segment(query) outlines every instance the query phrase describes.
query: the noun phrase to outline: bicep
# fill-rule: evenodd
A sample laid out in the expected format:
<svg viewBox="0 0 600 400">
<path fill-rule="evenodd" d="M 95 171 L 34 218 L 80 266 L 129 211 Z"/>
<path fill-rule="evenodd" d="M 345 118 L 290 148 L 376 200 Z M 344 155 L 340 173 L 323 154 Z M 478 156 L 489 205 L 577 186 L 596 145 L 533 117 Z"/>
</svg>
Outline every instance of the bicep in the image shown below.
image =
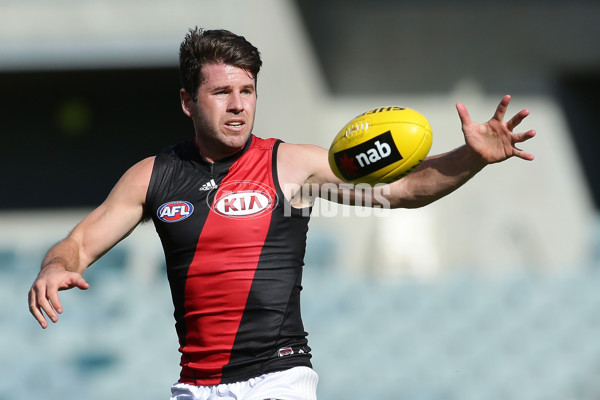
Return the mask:
<svg viewBox="0 0 600 400">
<path fill-rule="evenodd" d="M 306 145 L 304 148 L 303 161 L 307 164 L 308 173 L 307 182 L 319 185 L 319 186 L 330 185 L 338 185 L 344 182 L 334 174 L 330 166 L 328 158 L 329 154 L 327 149 L 318 146 Z"/>
<path fill-rule="evenodd" d="M 279 148 L 278 153 L 278 176 L 280 185 L 287 199 L 305 205 L 309 200 L 303 197 L 318 195 L 320 187 L 326 184 L 335 184 L 339 183 L 339 179 L 334 175 L 328 163 L 328 151 L 321 147 L 315 145 L 282 143 Z M 298 199 L 299 195 L 303 200 Z"/>
<path fill-rule="evenodd" d="M 153 157 L 141 161 L 130 168 L 119 180 L 103 203 L 89 214 L 70 234 L 70 238 L 76 240 L 79 246 L 81 262 L 87 265 L 91 264 L 109 250 L 120 241 L 129 235 L 142 219 L 144 214 L 145 200 L 154 161 Z"/>
<path fill-rule="evenodd" d="M 329 164 L 328 149 L 313 145 L 303 145 L 281 144 L 278 160 L 280 174 L 280 182 L 286 196 L 292 203 L 301 205 L 312 204 L 315 197 L 342 204 L 359 206 L 392 208 L 405 207 L 406 183 L 398 181 L 388 185 L 377 185 L 373 188 L 367 184 L 353 184 L 344 182 L 334 174 Z"/>
<path fill-rule="evenodd" d="M 344 182 L 334 174 L 329 164 L 327 149 L 313 145 L 296 145 L 282 144 L 280 154 L 280 175 L 282 187 L 287 198 L 294 204 L 302 206 L 313 203 L 315 197 L 319 197 L 333 202 L 349 204 L 355 204 L 357 196 L 364 197 L 364 188 L 359 192 L 355 191 L 353 185 Z"/>
<path fill-rule="evenodd" d="M 367 184 L 354 184 L 345 182 L 335 175 L 330 166 L 328 157 L 329 153 L 327 149 L 316 146 L 309 146 L 305 148 L 307 152 L 304 156 L 303 160 L 309 160 L 311 167 L 311 174 L 307 180 L 307 184 L 311 185 L 311 194 L 326 200 L 342 204 L 358 206 L 377 207 L 390 207 L 390 202 L 389 197 L 391 190 L 390 185 L 377 185 L 373 187 Z M 400 189 L 396 194 L 403 192 Z"/>
</svg>

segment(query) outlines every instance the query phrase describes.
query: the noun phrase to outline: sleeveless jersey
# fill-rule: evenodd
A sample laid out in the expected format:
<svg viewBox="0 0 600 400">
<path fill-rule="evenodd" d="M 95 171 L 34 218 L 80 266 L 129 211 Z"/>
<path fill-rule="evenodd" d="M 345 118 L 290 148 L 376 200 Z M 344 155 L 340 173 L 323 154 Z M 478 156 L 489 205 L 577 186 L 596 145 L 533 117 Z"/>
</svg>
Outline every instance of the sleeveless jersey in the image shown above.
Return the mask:
<svg viewBox="0 0 600 400">
<path fill-rule="evenodd" d="M 301 366 L 311 367 L 309 349 L 300 313 L 300 297 L 303 262 L 309 216 L 288 204 L 278 183 L 276 158 L 279 141 L 274 139 L 264 140 L 252 135 L 242 151 L 219 162 L 209 163 L 200 157 L 193 140 L 186 141 L 164 150 L 156 156 L 146 200 L 147 212 L 151 215 L 164 250 L 181 354 L 181 382 L 196 385 L 211 385 L 246 380 L 263 374 Z"/>
</svg>

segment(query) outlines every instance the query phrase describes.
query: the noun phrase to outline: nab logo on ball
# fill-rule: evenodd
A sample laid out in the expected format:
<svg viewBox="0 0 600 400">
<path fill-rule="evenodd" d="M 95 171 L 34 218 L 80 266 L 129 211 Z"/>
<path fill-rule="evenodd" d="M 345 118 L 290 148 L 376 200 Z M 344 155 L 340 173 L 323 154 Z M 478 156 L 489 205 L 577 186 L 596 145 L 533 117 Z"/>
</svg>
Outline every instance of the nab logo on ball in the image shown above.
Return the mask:
<svg viewBox="0 0 600 400">
<path fill-rule="evenodd" d="M 177 222 L 181 221 L 187 218 L 192 214 L 194 209 L 193 205 L 189 202 L 185 201 L 173 201 L 164 204 L 160 206 L 157 212 L 157 215 L 160 220 L 170 223 Z"/>
<path fill-rule="evenodd" d="M 253 218 L 269 212 L 272 210 L 274 203 L 273 199 L 266 187 L 256 182 L 237 182 L 223 185 L 222 186 L 213 203 L 212 210 L 222 216 L 236 218 Z"/>
<path fill-rule="evenodd" d="M 356 146 L 334 153 L 334 159 L 337 166 L 343 177 L 347 180 L 354 180 L 360 178 L 403 159 L 395 145 L 390 131 L 386 132 Z"/>
<path fill-rule="evenodd" d="M 400 179 L 415 170 L 420 163 L 425 159 L 431 147 L 432 141 L 432 134 L 430 124 L 424 116 L 416 111 L 408 108 L 391 106 L 377 108 L 359 115 L 351 120 L 338 132 L 329 148 L 328 155 L 328 162 L 333 173 L 343 181 L 353 183 L 363 183 L 371 185 L 390 183 Z"/>
</svg>

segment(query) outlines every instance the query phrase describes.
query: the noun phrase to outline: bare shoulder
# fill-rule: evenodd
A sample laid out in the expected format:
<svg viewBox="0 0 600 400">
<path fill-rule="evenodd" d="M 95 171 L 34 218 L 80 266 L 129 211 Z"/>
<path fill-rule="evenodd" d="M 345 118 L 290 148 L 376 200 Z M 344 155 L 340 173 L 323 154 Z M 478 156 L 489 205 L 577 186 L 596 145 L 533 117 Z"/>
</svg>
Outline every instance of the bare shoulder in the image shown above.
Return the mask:
<svg viewBox="0 0 600 400">
<path fill-rule="evenodd" d="M 145 180 L 146 178 L 149 180 L 153 169 L 155 157 L 151 156 L 144 159 L 138 162 L 131 167 L 129 169 L 125 174 L 133 175 L 135 177 L 139 179 Z"/>
<path fill-rule="evenodd" d="M 278 152 L 277 161 L 280 182 L 284 184 L 289 183 L 302 185 L 308 183 L 315 183 L 320 184 L 332 182 L 338 182 L 338 180 L 332 172 L 328 162 L 328 150 L 320 146 L 309 144 L 296 144 L 282 143 Z"/>
<path fill-rule="evenodd" d="M 298 144 L 282 143 L 279 148 L 277 158 L 277 166 L 280 180 L 286 183 L 303 184 L 321 168 L 324 163 L 327 163 L 327 150 L 318 146 L 309 144 Z"/>
<path fill-rule="evenodd" d="M 108 201 L 125 201 L 140 204 L 144 203 L 147 190 L 148 190 L 154 164 L 155 157 L 148 157 L 136 163 L 127 170 L 119 180 L 107 198 Z"/>
<path fill-rule="evenodd" d="M 117 184 L 117 186 L 122 185 L 131 186 L 129 185 L 140 186 L 148 186 L 152 173 L 155 157 L 153 156 L 144 159 L 138 162 L 129 168 L 123 175 Z"/>
<path fill-rule="evenodd" d="M 278 153 L 283 153 L 286 157 L 297 158 L 302 158 L 308 156 L 317 156 L 325 154 L 326 157 L 327 153 L 327 149 L 316 145 L 310 144 L 294 144 L 290 143 L 282 142 L 279 147 Z"/>
</svg>

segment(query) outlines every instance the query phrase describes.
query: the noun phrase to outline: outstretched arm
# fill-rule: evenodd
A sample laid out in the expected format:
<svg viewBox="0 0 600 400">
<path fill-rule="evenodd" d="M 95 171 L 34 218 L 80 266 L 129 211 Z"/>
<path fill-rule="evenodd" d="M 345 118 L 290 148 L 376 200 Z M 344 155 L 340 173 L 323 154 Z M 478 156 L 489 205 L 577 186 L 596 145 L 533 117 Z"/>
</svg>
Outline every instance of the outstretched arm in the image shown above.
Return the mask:
<svg viewBox="0 0 600 400">
<path fill-rule="evenodd" d="M 115 186 L 105 201 L 76 226 L 66 238 L 52 247 L 43 260 L 41 269 L 29 292 L 29 310 L 44 329 L 48 326 L 44 313 L 54 322 L 58 321 L 58 316 L 63 310 L 58 294 L 59 291 L 74 288 L 87 289 L 89 286 L 82 276 L 87 267 L 99 258 L 130 233 L 141 220 L 143 215 L 146 194 L 153 165 L 154 159 L 148 158 L 136 164 L 127 171 Z"/>
<path fill-rule="evenodd" d="M 529 115 L 529 110 L 525 109 L 520 111 L 507 121 L 503 121 L 511 98 L 507 95 L 503 97 L 491 119 L 485 123 L 479 124 L 473 122 L 464 104 L 460 103 L 456 105 L 466 144 L 445 154 L 429 157 L 422 163 L 418 169 L 406 177 L 390 185 L 390 193 L 387 197 L 393 207 L 415 208 L 429 204 L 449 194 L 461 186 L 487 165 L 500 162 L 512 157 L 516 157 L 526 160 L 534 160 L 533 155 L 517 148 L 517 144 L 528 140 L 535 136 L 535 130 L 530 130 L 524 133 L 513 133 L 514 129 Z"/>
<path fill-rule="evenodd" d="M 427 205 L 449 194 L 464 184 L 488 164 L 500 162 L 512 157 L 533 161 L 533 155 L 517 148 L 516 144 L 527 141 L 536 134 L 532 129 L 524 133 L 512 132 L 530 114 L 527 109 L 522 110 L 505 122 L 504 118 L 510 101 L 510 96 L 503 97 L 491 119 L 482 125 L 473 122 L 465 106 L 461 102 L 456 105 L 465 141 L 463 146 L 444 154 L 428 157 L 417 169 L 407 176 L 388 185 L 367 188 L 363 186 L 358 190 L 348 189 L 348 184 L 338 191 L 337 196 L 330 196 L 336 186 L 342 183 L 333 173 L 328 163 L 328 150 L 317 146 L 281 144 L 278 156 L 278 166 L 280 182 L 285 189 L 286 184 L 292 183 L 291 188 L 286 194 L 287 199 L 300 199 L 299 205 L 309 204 L 313 200 L 305 201 L 304 196 L 298 196 L 298 188 L 308 186 L 311 197 L 318 196 L 339 201 L 349 200 L 351 204 L 368 204 L 396 208 L 415 208 Z"/>
</svg>

